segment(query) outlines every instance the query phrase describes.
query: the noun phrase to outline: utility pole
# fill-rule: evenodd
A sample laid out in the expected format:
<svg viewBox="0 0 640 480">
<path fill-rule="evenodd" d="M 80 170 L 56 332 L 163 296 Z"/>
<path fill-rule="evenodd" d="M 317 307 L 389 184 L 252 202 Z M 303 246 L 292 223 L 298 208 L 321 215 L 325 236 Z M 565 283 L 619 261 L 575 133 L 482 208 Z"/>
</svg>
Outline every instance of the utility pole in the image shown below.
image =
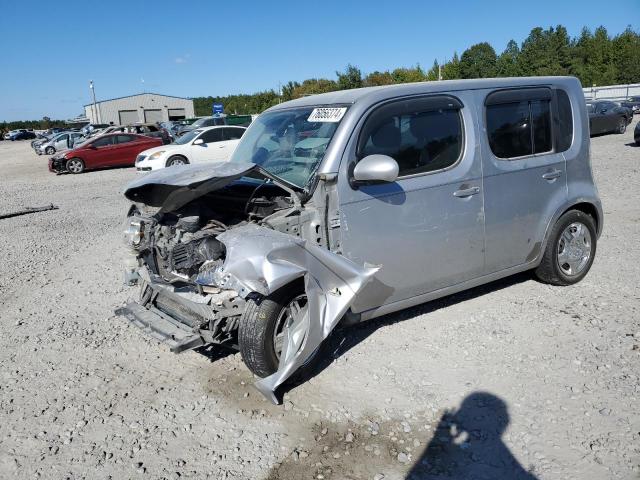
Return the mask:
<svg viewBox="0 0 640 480">
<path fill-rule="evenodd" d="M 98 117 L 98 112 L 96 102 L 95 90 L 94 87 L 93 80 L 90 80 L 90 84 L 89 87 L 92 93 L 93 101 L 94 121 L 94 123 L 100 123 Z"/>
<path fill-rule="evenodd" d="M 442 79 L 442 67 L 439 63 L 438 65 L 438 80 L 441 81 Z"/>
</svg>

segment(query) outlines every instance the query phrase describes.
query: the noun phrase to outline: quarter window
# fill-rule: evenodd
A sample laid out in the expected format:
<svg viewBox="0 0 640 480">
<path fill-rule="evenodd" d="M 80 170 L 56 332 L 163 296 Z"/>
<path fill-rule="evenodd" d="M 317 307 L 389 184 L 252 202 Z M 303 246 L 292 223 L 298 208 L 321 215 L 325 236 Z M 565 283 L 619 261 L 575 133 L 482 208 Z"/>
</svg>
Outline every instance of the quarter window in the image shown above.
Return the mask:
<svg viewBox="0 0 640 480">
<path fill-rule="evenodd" d="M 571 105 L 568 95 L 564 90 L 556 89 L 558 110 L 558 126 L 556 140 L 556 151 L 561 152 L 566 151 L 571 145 L 573 137 L 573 121 Z"/>
<path fill-rule="evenodd" d="M 487 129 L 490 147 L 496 157 L 505 159 L 514 158 L 552 151 L 551 107 L 548 99 L 531 100 L 523 99 L 506 103 L 491 104 L 487 106 Z"/>
<path fill-rule="evenodd" d="M 460 157 L 463 146 L 463 130 L 460 112 L 461 104 L 456 100 L 446 97 L 437 97 L 404 101 L 382 107 L 372 114 L 363 128 L 363 133 L 360 140 L 359 159 L 372 154 L 383 154 L 394 158 L 399 166 L 399 176 L 407 176 L 441 170 L 449 167 L 456 163 Z"/>
</svg>

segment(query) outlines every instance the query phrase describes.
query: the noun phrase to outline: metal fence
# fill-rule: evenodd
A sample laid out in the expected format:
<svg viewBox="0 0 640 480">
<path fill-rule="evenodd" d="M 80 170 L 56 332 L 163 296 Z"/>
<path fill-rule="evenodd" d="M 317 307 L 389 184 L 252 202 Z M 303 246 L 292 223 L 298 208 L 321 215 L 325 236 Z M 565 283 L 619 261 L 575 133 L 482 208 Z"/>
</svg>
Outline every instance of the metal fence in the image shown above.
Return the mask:
<svg viewBox="0 0 640 480">
<path fill-rule="evenodd" d="M 586 99 L 595 100 L 605 99 L 610 100 L 623 100 L 631 96 L 640 96 L 640 83 L 634 84 L 619 85 L 605 86 L 601 86 L 582 88 Z"/>
</svg>

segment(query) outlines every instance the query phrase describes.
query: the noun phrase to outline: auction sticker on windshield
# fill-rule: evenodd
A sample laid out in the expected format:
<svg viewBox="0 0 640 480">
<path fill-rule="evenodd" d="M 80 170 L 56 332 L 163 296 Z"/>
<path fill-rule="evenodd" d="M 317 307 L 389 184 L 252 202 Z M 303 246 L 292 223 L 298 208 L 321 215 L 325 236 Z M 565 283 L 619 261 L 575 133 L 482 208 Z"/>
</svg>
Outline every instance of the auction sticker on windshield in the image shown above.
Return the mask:
<svg viewBox="0 0 640 480">
<path fill-rule="evenodd" d="M 347 109 L 346 107 L 327 107 L 325 108 L 315 108 L 311 113 L 307 120 L 309 122 L 339 122 L 344 115 Z"/>
</svg>

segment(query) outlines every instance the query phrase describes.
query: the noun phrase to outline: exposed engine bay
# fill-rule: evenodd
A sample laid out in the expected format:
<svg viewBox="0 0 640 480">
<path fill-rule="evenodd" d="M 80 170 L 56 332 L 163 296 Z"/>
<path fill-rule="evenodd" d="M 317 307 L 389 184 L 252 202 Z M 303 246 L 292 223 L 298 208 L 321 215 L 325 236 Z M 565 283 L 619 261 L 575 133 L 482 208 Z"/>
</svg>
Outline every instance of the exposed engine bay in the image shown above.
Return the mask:
<svg viewBox="0 0 640 480">
<path fill-rule="evenodd" d="M 255 164 L 227 164 L 165 168 L 132 182 L 124 195 L 135 203 L 128 213 L 125 239 L 133 256 L 124 277 L 127 283 L 140 283 L 140 298 L 115 311 L 132 323 L 170 346 L 174 354 L 213 343 L 238 348 L 238 331 L 249 302 L 258 303 L 276 293 L 304 283 L 306 306 L 291 316 L 291 323 L 282 330 L 283 339 L 277 370 L 256 383 L 256 387 L 271 400 L 277 402 L 274 390 L 309 359 L 347 311 L 354 297 L 373 276 L 378 268 L 358 266 L 338 253 L 339 245 L 330 234 L 327 205 L 317 204 L 310 198 L 303 204 L 303 195 L 296 187 L 273 177 Z"/>
</svg>

